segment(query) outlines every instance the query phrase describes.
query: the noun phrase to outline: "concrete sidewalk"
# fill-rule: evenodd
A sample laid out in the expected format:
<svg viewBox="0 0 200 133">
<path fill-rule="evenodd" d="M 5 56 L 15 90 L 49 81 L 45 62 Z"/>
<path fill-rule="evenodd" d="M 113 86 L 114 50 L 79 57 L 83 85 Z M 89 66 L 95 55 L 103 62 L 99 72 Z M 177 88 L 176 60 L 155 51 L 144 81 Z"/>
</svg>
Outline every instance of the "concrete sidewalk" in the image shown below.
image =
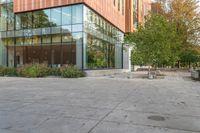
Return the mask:
<svg viewBox="0 0 200 133">
<path fill-rule="evenodd" d="M 36 79 L 14 78 L 0 78 L 0 133 L 196 133 L 200 132 L 200 82 L 196 82 L 189 80 L 173 80 L 170 78 L 156 80 L 140 79 L 127 79 L 95 78 L 69 79 L 52 78 Z"/>
</svg>

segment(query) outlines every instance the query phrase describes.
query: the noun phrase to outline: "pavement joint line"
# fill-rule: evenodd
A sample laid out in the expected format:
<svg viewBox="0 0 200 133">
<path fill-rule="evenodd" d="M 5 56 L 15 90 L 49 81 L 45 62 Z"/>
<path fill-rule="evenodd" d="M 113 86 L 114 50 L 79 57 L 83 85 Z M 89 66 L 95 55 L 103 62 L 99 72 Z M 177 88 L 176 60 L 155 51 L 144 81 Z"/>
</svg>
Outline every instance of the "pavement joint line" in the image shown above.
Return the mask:
<svg viewBox="0 0 200 133">
<path fill-rule="evenodd" d="M 0 128 L 1 129 L 7 131 L 11 131 L 17 133 L 25 133 L 25 131 L 12 129 L 6 129 Z"/>
<path fill-rule="evenodd" d="M 196 117 L 200 118 L 200 114 L 199 116 L 188 115 L 176 114 L 159 113 L 160 112 L 150 112 L 140 111 L 136 111 L 124 109 L 117 109 L 115 110 L 122 111 L 133 112 L 137 113 L 141 113 L 142 115 L 142 113 L 149 114 L 147 113 L 153 114 L 157 114 L 167 116 L 177 116 L 182 117 L 180 116 L 185 117 L 191 117 L 198 118 Z"/>
<path fill-rule="evenodd" d="M 91 133 L 101 122 L 105 120 L 105 118 L 111 114 L 120 104 L 126 101 L 129 97 L 135 90 L 133 90 L 120 102 L 110 111 L 103 117 L 101 118 L 103 119 L 99 119 L 101 120 L 97 122 L 87 133 Z M 122 88 L 124 87 L 119 87 Z"/>
<path fill-rule="evenodd" d="M 117 123 L 129 125 L 141 126 L 148 127 L 159 128 L 164 129 L 168 129 L 180 131 L 183 131 L 195 133 L 200 133 L 200 131 L 190 130 L 188 130 L 177 128 L 165 127 L 153 125 L 143 124 L 134 123 L 132 122 L 133 123 L 125 122 L 120 122 L 116 121 L 104 120 L 104 122 L 115 123 Z"/>
<path fill-rule="evenodd" d="M 70 104 L 63 105 L 59 104 L 55 104 L 45 103 L 38 103 L 37 101 L 37 104 L 43 104 L 55 106 L 61 106 L 62 107 L 71 106 L 84 108 L 97 109 L 106 109 L 110 110 L 113 108 L 104 108 L 106 107 L 102 108 L 97 107 L 87 106 L 76 105 Z"/>
</svg>

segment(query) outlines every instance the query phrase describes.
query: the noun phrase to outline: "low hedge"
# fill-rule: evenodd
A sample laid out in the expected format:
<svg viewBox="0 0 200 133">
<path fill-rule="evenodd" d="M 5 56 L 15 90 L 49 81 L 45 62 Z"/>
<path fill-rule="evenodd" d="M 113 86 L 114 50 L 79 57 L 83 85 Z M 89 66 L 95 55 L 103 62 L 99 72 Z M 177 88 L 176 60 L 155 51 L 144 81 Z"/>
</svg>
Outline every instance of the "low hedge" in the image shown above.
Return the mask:
<svg viewBox="0 0 200 133">
<path fill-rule="evenodd" d="M 0 67 L 0 76 L 18 76 L 17 70 L 15 68 L 5 67 Z"/>
<path fill-rule="evenodd" d="M 47 65 L 43 64 L 30 64 L 32 65 L 28 64 L 30 65 L 26 65 L 20 68 L 19 68 L 18 72 L 19 70 L 19 75 L 23 77 L 33 78 L 40 77 L 45 77 L 49 75 L 49 69 Z"/>
<path fill-rule="evenodd" d="M 59 68 L 50 68 L 49 71 L 49 76 L 61 76 L 61 69 Z"/>
<path fill-rule="evenodd" d="M 70 65 L 71 66 L 64 66 L 60 68 L 49 68 L 47 65 L 43 64 L 29 64 L 22 67 L 15 69 L 17 68 L 0 67 L 0 76 L 17 76 L 30 78 L 34 78 L 50 76 L 62 76 L 64 78 L 75 78 L 84 77 L 86 76 L 85 72 L 82 71 L 75 67 Z"/>
<path fill-rule="evenodd" d="M 61 76 L 65 78 L 76 78 L 85 77 L 86 76 L 85 72 L 84 72 L 73 66 L 64 66 L 66 67 L 62 67 L 61 70 Z"/>
</svg>

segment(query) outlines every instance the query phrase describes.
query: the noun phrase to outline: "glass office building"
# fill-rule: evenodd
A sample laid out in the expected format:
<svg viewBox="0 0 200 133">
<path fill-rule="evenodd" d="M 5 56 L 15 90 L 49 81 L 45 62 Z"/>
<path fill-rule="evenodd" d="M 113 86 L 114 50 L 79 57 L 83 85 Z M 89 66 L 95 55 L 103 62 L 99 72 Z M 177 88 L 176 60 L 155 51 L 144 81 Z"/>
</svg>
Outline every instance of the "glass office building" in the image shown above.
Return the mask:
<svg viewBox="0 0 200 133">
<path fill-rule="evenodd" d="M 46 9 L 42 9 L 28 12 L 18 13 L 13 13 L 13 2 L 10 0 L 0 0 L 0 66 L 2 65 L 12 67 L 19 67 L 25 64 L 38 63 L 48 64 L 51 67 L 58 67 L 69 64 L 75 65 L 82 69 L 107 69 L 111 68 L 120 69 L 123 67 L 123 48 L 122 48 L 124 33 L 117 28 L 84 4 L 80 4 L 57 7 Z"/>
</svg>

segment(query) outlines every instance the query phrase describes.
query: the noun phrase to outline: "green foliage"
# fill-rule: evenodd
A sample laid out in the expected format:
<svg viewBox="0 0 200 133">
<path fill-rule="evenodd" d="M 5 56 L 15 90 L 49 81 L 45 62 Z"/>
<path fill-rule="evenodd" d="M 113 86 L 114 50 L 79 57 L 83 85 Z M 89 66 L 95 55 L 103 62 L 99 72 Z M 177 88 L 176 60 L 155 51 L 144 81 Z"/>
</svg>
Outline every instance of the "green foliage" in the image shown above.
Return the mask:
<svg viewBox="0 0 200 133">
<path fill-rule="evenodd" d="M 49 70 L 49 75 L 54 76 L 61 76 L 61 72 L 60 68 L 52 68 L 50 69 Z"/>
<path fill-rule="evenodd" d="M 148 65 L 156 65 L 156 66 L 160 64 L 173 64 L 178 60 L 179 50 L 181 42 L 178 35 L 177 34 L 176 30 L 176 26 L 174 23 L 167 21 L 167 19 L 161 15 L 151 13 L 150 15 L 146 17 L 145 27 L 140 26 L 137 32 L 130 33 L 126 35 L 125 40 L 128 43 L 134 45 L 134 49 L 137 56 L 137 60 L 141 63 L 141 62 Z"/>
<path fill-rule="evenodd" d="M 16 69 L 14 68 L 4 67 L 0 67 L 0 76 L 17 76 L 18 75 Z"/>
<path fill-rule="evenodd" d="M 49 69 L 47 65 L 43 64 L 29 64 L 31 65 L 26 65 L 23 67 L 19 69 L 20 76 L 24 77 L 33 78 L 40 77 L 44 77 L 48 76 L 49 73 Z"/>
<path fill-rule="evenodd" d="M 45 77 L 50 75 L 53 76 L 61 76 L 65 78 L 74 78 L 85 77 L 86 75 L 84 71 L 80 70 L 77 68 L 73 66 L 65 66 L 61 68 L 49 68 L 47 65 L 43 64 L 29 64 L 19 68 L 15 68 L 1 67 L 0 65 L 0 76 L 18 76 L 30 78 Z"/>
<path fill-rule="evenodd" d="M 141 53 L 135 49 L 134 49 L 131 54 L 131 61 L 133 65 L 144 65 L 144 64 Z"/>
<path fill-rule="evenodd" d="M 86 76 L 84 72 L 80 70 L 73 66 L 64 66 L 66 67 L 62 67 L 61 70 L 61 76 L 65 78 L 74 78 L 85 77 Z"/>
<path fill-rule="evenodd" d="M 197 52 L 195 51 L 184 51 L 186 52 L 180 54 L 182 55 L 179 57 L 181 57 L 181 61 L 184 62 L 188 62 L 195 63 L 199 61 L 199 56 Z"/>
<path fill-rule="evenodd" d="M 6 69 L 2 66 L 0 66 L 0 76 L 4 76 L 4 69 Z"/>
<path fill-rule="evenodd" d="M 18 76 L 17 70 L 15 68 L 11 68 L 7 67 L 6 69 L 5 67 L 4 76 Z"/>
</svg>

